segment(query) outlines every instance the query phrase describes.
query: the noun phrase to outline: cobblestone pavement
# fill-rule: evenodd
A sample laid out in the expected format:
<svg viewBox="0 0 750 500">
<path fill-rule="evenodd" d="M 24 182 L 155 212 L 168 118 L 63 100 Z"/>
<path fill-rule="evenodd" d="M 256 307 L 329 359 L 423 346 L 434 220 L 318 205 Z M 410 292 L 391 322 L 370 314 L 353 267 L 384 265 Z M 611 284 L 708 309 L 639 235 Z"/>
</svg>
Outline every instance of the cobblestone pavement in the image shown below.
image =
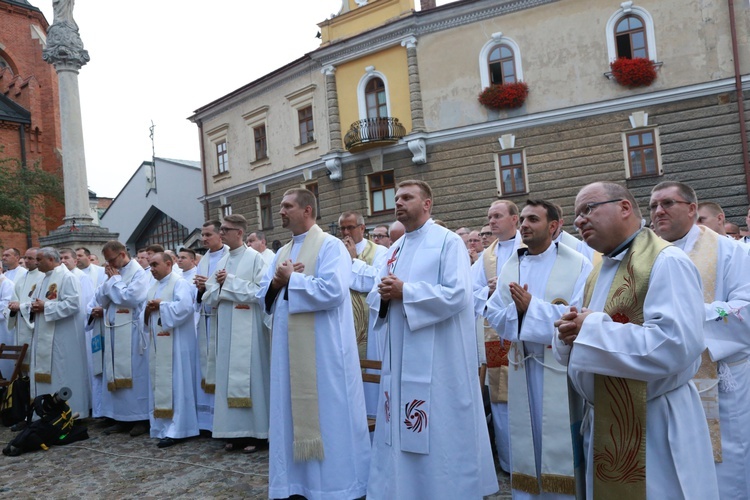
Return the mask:
<svg viewBox="0 0 750 500">
<path fill-rule="evenodd" d="M 0 498 L 26 499 L 53 498 L 110 498 L 114 499 L 145 498 L 267 498 L 268 474 L 268 451 L 248 455 L 238 452 L 225 452 L 221 441 L 203 437 L 197 437 L 166 449 L 156 448 L 157 440 L 143 436 L 132 438 L 128 434 L 102 435 L 102 423 L 92 422 L 88 428 L 90 439 L 44 451 L 26 453 L 18 457 L 0 456 Z M 511 498 L 508 475 L 499 470 L 500 493 L 486 498 L 494 500 Z M 16 435 L 7 428 L 0 426 L 0 441 L 3 447 Z"/>
</svg>

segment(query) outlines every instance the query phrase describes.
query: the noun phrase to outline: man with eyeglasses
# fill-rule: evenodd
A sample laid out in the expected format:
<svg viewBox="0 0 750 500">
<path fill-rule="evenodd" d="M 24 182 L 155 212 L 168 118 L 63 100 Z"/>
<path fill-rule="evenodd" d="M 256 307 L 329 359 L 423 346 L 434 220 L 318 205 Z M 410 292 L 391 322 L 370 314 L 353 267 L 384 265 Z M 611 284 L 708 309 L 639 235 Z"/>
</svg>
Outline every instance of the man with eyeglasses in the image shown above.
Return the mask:
<svg viewBox="0 0 750 500">
<path fill-rule="evenodd" d="M 263 322 L 263 313 L 256 296 L 260 288 L 260 282 L 267 266 L 260 254 L 244 244 L 244 236 L 247 229 L 247 222 L 244 216 L 237 214 L 225 216 L 219 229 L 219 234 L 228 251 L 217 264 L 217 269 L 206 282 L 202 302 L 207 306 L 215 308 L 217 319 L 217 326 L 214 387 L 215 391 L 212 437 L 226 439 L 225 451 L 234 451 L 241 449 L 248 454 L 267 448 L 269 420 L 270 364 L 270 340 Z"/>
<path fill-rule="evenodd" d="M 221 221 L 217 220 L 208 220 L 202 225 L 201 236 L 203 246 L 207 251 L 203 258 L 198 262 L 196 274 L 193 281 L 197 289 L 195 307 L 199 314 L 197 328 L 198 332 L 196 378 L 196 399 L 199 429 L 211 432 L 213 427 L 214 402 L 216 366 L 216 339 L 218 327 L 216 309 L 202 302 L 202 298 L 208 278 L 214 274 L 218 268 L 218 264 L 229 250 L 228 246 L 223 243 L 220 234 Z"/>
<path fill-rule="evenodd" d="M 703 330 L 707 349 L 702 357 L 701 368 L 693 381 L 700 390 L 709 427 L 712 431 L 712 442 L 721 498 L 750 498 L 750 365 L 747 360 L 750 353 L 750 282 L 750 258 L 745 247 L 712 230 L 723 218 L 722 209 L 712 202 L 699 203 L 693 188 L 680 182 L 662 182 L 653 188 L 650 201 L 651 213 L 656 233 L 687 253 L 700 272 L 703 285 L 704 311 Z M 705 222 L 711 226 L 698 225 Z"/>
<path fill-rule="evenodd" d="M 484 249 L 488 248 L 490 244 L 494 241 L 493 235 L 489 225 L 486 225 L 481 228 L 479 235 L 481 239 L 482 246 Z"/>
<path fill-rule="evenodd" d="M 523 242 L 518 229 L 519 211 L 514 202 L 507 200 L 495 200 L 488 209 L 488 224 L 494 240 L 484 251 L 481 258 L 471 266 L 473 287 L 474 307 L 476 316 L 484 319 L 487 300 L 494 293 L 499 273 L 505 263 Z M 507 404 L 507 386 L 508 366 L 507 353 L 510 343 L 501 340 L 497 333 L 482 320 L 484 333 L 485 349 L 479 348 L 479 359 L 487 364 L 486 376 L 489 389 L 494 435 L 499 464 L 504 471 L 510 472 L 508 415 Z M 480 366 L 480 378 L 484 378 L 484 370 Z M 484 384 L 484 380 L 479 381 Z"/>
<path fill-rule="evenodd" d="M 553 236 L 553 243 L 557 244 L 561 243 L 575 250 L 585 256 L 589 261 L 593 262 L 594 256 L 594 251 L 583 241 L 576 238 L 564 230 L 564 223 L 563 210 L 561 206 L 557 204 L 554 204 L 559 213 L 559 224 L 556 232 Z"/>
<path fill-rule="evenodd" d="M 389 225 L 376 225 L 370 233 L 370 239 L 377 244 L 388 248 L 391 246 L 392 242 L 389 236 Z"/>
<path fill-rule="evenodd" d="M 471 264 L 474 264 L 481 255 L 483 253 L 484 249 L 480 235 L 479 231 L 470 231 L 468 241 L 468 248 L 470 259 Z"/>
<path fill-rule="evenodd" d="M 598 182 L 582 188 L 575 200 L 575 223 L 588 245 L 604 255 L 587 279 L 582 309 L 573 308 L 555 323 L 559 333 L 553 345 L 558 361 L 567 366 L 571 387 L 584 403 L 580 406 L 571 404 L 571 424 L 585 455 L 586 498 L 602 498 L 605 493 L 611 498 L 718 498 L 718 487 L 712 461 L 711 444 L 699 393 L 691 380 L 700 366 L 701 353 L 705 347 L 703 335 L 704 313 L 699 272 L 685 253 L 642 226 L 640 210 L 632 194 L 623 185 L 607 182 Z M 627 464 L 627 472 L 612 464 Z M 684 203 L 691 204 L 680 197 L 674 197 Z M 657 203 L 668 203 L 666 197 Z M 600 474 L 603 469 L 612 473 Z"/>
</svg>

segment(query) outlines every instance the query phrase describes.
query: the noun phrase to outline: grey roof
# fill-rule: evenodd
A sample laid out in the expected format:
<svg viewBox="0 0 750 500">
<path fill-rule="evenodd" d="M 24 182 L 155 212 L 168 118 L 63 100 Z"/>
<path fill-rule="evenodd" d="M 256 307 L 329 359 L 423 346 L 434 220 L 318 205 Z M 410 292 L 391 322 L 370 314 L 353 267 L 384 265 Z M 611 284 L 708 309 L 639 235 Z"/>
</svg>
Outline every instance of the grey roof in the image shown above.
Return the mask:
<svg viewBox="0 0 750 500">
<path fill-rule="evenodd" d="M 26 0 L 0 0 L 0 2 L 5 3 L 18 5 L 38 11 L 40 10 L 36 7 L 32 5 Z"/>
<path fill-rule="evenodd" d="M 16 123 L 31 124 L 30 116 L 31 116 L 30 112 L 3 94 L 0 94 L 0 120 Z"/>
</svg>

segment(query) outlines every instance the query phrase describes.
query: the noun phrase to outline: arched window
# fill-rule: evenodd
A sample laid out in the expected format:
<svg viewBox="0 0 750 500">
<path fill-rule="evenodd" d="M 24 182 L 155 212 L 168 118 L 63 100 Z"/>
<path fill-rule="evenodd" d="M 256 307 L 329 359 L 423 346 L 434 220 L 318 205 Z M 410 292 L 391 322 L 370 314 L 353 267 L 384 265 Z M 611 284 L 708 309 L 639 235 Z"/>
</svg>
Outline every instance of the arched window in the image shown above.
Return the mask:
<svg viewBox="0 0 750 500">
<path fill-rule="evenodd" d="M 384 118 L 388 116 L 388 109 L 387 105 L 385 85 L 382 79 L 374 77 L 367 82 L 365 89 L 365 99 L 367 114 L 367 118 Z"/>
<path fill-rule="evenodd" d="M 655 29 L 653 18 L 649 12 L 641 7 L 633 5 L 633 1 L 627 1 L 622 3 L 620 8 L 611 15 L 605 27 L 608 61 L 610 63 L 621 57 L 630 58 L 646 58 L 658 63 Z"/>
<path fill-rule="evenodd" d="M 644 22 L 640 17 L 633 15 L 628 15 L 619 20 L 615 28 L 615 38 L 617 55 L 618 59 L 624 57 L 629 59 L 636 58 L 649 58 Z"/>
<path fill-rule="evenodd" d="M 515 41 L 499 32 L 492 34 L 490 38 L 484 45 L 480 51 L 478 61 L 481 87 L 485 88 L 491 85 L 520 82 L 525 81 L 521 62 L 522 58 L 521 50 Z"/>
<path fill-rule="evenodd" d="M 516 82 L 515 58 L 512 49 L 506 45 L 500 45 L 493 48 L 490 53 L 488 59 L 488 67 L 490 80 L 490 84 L 497 85 L 505 83 L 512 83 Z"/>
</svg>

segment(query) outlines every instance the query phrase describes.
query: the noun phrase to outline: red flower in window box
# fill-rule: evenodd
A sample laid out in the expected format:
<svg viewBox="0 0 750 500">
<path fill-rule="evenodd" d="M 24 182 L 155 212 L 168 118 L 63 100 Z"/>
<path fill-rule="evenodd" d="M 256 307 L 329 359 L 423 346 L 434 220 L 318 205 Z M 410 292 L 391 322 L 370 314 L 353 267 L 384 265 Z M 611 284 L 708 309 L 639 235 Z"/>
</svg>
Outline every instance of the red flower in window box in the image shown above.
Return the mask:
<svg viewBox="0 0 750 500">
<path fill-rule="evenodd" d="M 627 86 L 631 88 L 651 85 L 657 77 L 653 62 L 645 58 L 635 58 L 631 59 L 625 58 L 619 58 L 610 64 L 612 74 L 614 78 L 620 85 Z"/>
<path fill-rule="evenodd" d="M 528 85 L 524 82 L 516 82 L 497 85 L 492 85 L 484 89 L 480 94 L 478 99 L 480 103 L 490 108 L 497 109 L 510 109 L 520 107 L 525 101 L 529 93 Z"/>
</svg>

